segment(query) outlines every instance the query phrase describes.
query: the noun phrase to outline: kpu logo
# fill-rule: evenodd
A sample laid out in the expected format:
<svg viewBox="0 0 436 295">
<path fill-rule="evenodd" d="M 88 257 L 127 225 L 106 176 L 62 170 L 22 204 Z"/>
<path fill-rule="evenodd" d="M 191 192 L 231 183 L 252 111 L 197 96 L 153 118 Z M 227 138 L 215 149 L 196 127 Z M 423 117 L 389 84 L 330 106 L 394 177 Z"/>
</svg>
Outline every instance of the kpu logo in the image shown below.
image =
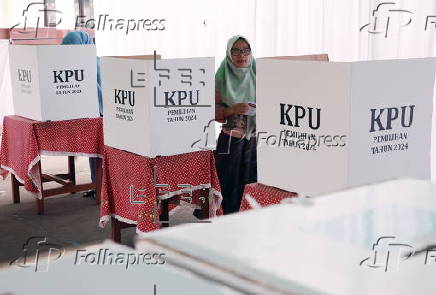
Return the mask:
<svg viewBox="0 0 436 295">
<path fill-rule="evenodd" d="M 412 126 L 414 113 L 415 105 L 411 105 L 407 106 L 403 106 L 400 108 L 394 107 L 378 109 L 371 109 L 371 125 L 370 132 L 380 131 L 387 130 L 391 130 L 395 121 L 399 119 L 402 127 L 407 128 Z"/>
<path fill-rule="evenodd" d="M 53 71 L 54 77 L 54 83 L 67 83 L 71 81 L 81 82 L 84 78 L 84 70 L 82 69 L 80 70 L 65 70 Z"/>
<path fill-rule="evenodd" d="M 18 73 L 18 80 L 21 82 L 26 82 L 31 83 L 31 70 L 21 69 L 17 69 Z"/>
<path fill-rule="evenodd" d="M 308 115 L 307 122 L 310 129 L 316 130 L 320 127 L 320 123 L 321 109 L 319 108 L 314 109 L 313 107 L 305 107 L 297 105 L 282 104 L 281 102 L 280 107 L 280 125 L 287 125 L 293 127 L 300 127 L 301 120 L 305 122 L 306 115 Z"/>
<path fill-rule="evenodd" d="M 125 105 L 127 99 L 128 104 L 132 107 L 134 107 L 135 103 L 135 91 L 127 90 L 114 89 L 114 92 L 115 104 L 120 104 Z"/>
<path fill-rule="evenodd" d="M 185 105 L 187 104 L 182 102 L 189 98 L 189 104 L 190 106 L 194 106 L 198 104 L 199 100 L 199 90 L 191 90 L 189 91 L 170 91 L 172 92 L 166 91 L 164 92 L 165 96 L 165 105 L 168 106 L 172 106 L 176 105 L 181 106 L 181 105 Z"/>
</svg>

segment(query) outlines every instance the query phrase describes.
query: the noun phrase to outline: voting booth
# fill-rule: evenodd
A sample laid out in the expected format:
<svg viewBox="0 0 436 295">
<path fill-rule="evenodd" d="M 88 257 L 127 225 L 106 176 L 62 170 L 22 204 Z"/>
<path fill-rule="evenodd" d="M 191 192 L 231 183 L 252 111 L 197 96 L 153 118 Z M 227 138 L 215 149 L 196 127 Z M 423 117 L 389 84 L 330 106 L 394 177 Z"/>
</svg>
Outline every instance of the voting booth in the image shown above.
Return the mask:
<svg viewBox="0 0 436 295">
<path fill-rule="evenodd" d="M 95 117 L 99 117 L 97 90 L 97 66 L 95 45 L 11 45 L 9 49 L 12 90 L 15 115 L 21 116 L 40 121 L 53 121 Z"/>
<path fill-rule="evenodd" d="M 104 102 L 104 135 L 105 145 L 148 157 L 167 156 L 215 148 L 214 117 L 215 117 L 214 64 L 214 58 L 160 59 L 153 56 L 134 56 L 130 57 L 102 57 L 102 83 Z"/>
<path fill-rule="evenodd" d="M 304 194 L 315 195 L 351 187 L 395 178 L 406 177 L 425 179 L 430 179 L 430 156 L 432 111 L 436 63 L 434 58 L 418 59 L 370 61 L 356 62 L 333 62 L 257 59 L 257 105 L 258 157 L 258 181 L 264 184 Z"/>
</svg>

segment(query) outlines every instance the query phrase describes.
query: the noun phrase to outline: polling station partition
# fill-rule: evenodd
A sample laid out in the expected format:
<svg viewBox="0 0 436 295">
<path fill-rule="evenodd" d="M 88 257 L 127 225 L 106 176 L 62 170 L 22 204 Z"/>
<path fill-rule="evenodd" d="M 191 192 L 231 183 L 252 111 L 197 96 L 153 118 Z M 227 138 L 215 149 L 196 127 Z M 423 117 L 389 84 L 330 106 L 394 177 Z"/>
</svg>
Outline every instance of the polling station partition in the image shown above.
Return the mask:
<svg viewBox="0 0 436 295">
<path fill-rule="evenodd" d="M 97 65 L 95 45 L 11 45 L 9 49 L 12 89 L 14 108 L 14 114 L 38 121 L 55 121 L 99 117 L 97 93 Z"/>
<path fill-rule="evenodd" d="M 389 60 L 354 62 L 333 62 L 257 59 L 257 88 L 258 182 L 307 195 L 316 195 L 360 185 L 396 178 L 408 177 L 422 179 L 430 179 L 430 157 L 432 112 L 436 62 L 434 58 Z"/>
<path fill-rule="evenodd" d="M 159 59 L 148 56 L 132 56 L 130 57 L 102 57 L 102 83 L 104 102 L 104 135 L 105 145 L 148 157 L 163 156 L 168 156 L 203 150 L 211 150 L 215 148 L 214 119 L 215 115 L 214 90 L 214 58 Z"/>
</svg>

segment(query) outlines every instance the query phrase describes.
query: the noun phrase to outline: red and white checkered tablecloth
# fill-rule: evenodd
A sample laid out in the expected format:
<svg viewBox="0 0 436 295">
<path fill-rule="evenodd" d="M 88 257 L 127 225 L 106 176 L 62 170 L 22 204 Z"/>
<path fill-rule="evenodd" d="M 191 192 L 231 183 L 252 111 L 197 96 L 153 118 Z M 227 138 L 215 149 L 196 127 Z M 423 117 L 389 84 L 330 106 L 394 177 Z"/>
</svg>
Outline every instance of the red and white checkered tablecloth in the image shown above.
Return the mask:
<svg viewBox="0 0 436 295">
<path fill-rule="evenodd" d="M 18 116 L 5 116 L 3 122 L 3 127 L 0 154 L 0 175 L 5 179 L 9 172 L 14 174 L 19 182 L 24 184 L 25 189 L 30 192 L 41 198 L 41 181 L 39 171 L 40 159 L 41 155 L 53 155 L 103 157 L 103 129 L 102 118 L 91 118 L 71 120 L 44 122 L 36 121 Z"/>
<path fill-rule="evenodd" d="M 243 211 L 256 208 L 268 206 L 281 203 L 281 201 L 288 198 L 297 197 L 297 193 L 285 191 L 277 188 L 265 185 L 258 183 L 246 184 L 243 195 L 243 197 L 241 202 L 240 211 Z"/>
<path fill-rule="evenodd" d="M 216 172 L 213 151 L 202 151 L 170 156 L 165 156 L 154 158 L 149 158 L 117 149 L 105 146 L 104 157 L 100 220 L 100 226 L 103 227 L 109 222 L 111 217 L 123 222 L 136 225 L 138 234 L 159 229 L 157 206 L 157 189 L 165 192 L 165 198 L 177 196 L 191 189 L 193 190 L 192 200 L 183 199 L 188 203 L 199 205 L 209 199 L 210 217 L 220 213 L 220 209 L 222 199 L 219 182 Z M 167 185 L 167 187 L 156 187 L 159 185 Z M 206 198 L 202 192 L 207 192 Z M 188 197 L 188 193 L 182 195 Z M 153 180 L 156 175 L 156 181 Z"/>
</svg>

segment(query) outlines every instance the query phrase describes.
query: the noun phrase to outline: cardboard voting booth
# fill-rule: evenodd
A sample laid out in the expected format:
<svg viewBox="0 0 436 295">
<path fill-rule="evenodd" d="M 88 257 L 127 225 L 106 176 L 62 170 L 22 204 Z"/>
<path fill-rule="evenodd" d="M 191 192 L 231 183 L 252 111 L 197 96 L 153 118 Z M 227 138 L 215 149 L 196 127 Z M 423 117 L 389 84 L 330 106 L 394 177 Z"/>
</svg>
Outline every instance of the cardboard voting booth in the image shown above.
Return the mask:
<svg viewBox="0 0 436 295">
<path fill-rule="evenodd" d="M 97 90 L 97 68 L 95 45 L 11 45 L 9 49 L 13 101 L 15 114 L 35 120 L 42 121 L 51 121 L 95 117 L 99 117 Z"/>
<path fill-rule="evenodd" d="M 102 57 L 102 84 L 104 103 L 104 139 L 106 145 L 148 157 L 173 155 L 215 148 L 214 117 L 215 117 L 214 64 L 214 58 L 164 59 L 158 59 L 151 56 L 138 56 L 134 57 Z"/>
<path fill-rule="evenodd" d="M 315 195 L 395 178 L 407 177 L 421 179 L 430 179 L 430 156 L 432 111 L 436 63 L 434 58 L 393 60 L 354 62 L 332 62 L 261 59 L 257 60 L 257 105 L 258 159 L 258 182 L 303 194 Z"/>
</svg>

